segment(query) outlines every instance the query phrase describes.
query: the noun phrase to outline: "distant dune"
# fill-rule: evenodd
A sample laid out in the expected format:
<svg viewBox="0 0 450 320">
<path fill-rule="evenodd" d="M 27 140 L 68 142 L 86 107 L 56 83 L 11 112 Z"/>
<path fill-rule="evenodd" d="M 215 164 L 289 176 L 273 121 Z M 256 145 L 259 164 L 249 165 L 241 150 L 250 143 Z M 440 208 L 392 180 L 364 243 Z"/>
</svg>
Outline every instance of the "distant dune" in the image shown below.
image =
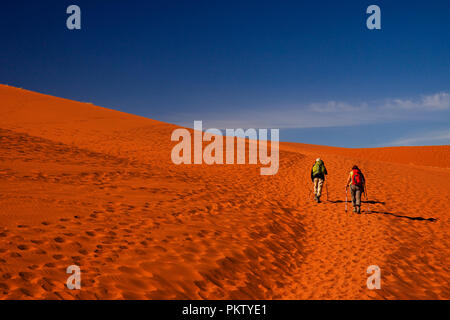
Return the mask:
<svg viewBox="0 0 450 320">
<path fill-rule="evenodd" d="M 281 142 L 279 173 L 273 176 L 260 176 L 259 165 L 174 165 L 171 161 L 171 133 L 177 126 L 92 105 L 49 96 L 7 86 L 0 86 L 0 299 L 450 299 L 449 250 L 450 146 L 404 147 L 369 149 L 346 149 Z M 358 215 L 344 212 L 346 178 L 353 164 L 358 164 L 368 179 L 368 200 L 363 205 L 364 214 Z M 328 170 L 328 200 L 316 205 L 309 196 L 311 166 L 318 155 L 324 160 Z M 370 290 L 366 288 L 367 268 L 370 264 L 381 267 L 381 290 Z M 81 290 L 66 289 L 67 267 L 74 264 L 81 267 Z"/>
</svg>

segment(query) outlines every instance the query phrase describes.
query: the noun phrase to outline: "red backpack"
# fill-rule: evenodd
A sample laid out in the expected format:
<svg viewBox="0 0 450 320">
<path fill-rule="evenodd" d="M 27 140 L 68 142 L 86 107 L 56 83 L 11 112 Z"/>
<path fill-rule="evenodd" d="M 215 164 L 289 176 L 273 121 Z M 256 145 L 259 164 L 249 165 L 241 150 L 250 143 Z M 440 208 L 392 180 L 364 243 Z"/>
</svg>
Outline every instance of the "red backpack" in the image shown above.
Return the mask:
<svg viewBox="0 0 450 320">
<path fill-rule="evenodd" d="M 356 169 L 353 170 L 352 179 L 352 184 L 358 186 L 362 187 L 364 184 L 364 179 L 362 174 L 360 170 Z"/>
</svg>

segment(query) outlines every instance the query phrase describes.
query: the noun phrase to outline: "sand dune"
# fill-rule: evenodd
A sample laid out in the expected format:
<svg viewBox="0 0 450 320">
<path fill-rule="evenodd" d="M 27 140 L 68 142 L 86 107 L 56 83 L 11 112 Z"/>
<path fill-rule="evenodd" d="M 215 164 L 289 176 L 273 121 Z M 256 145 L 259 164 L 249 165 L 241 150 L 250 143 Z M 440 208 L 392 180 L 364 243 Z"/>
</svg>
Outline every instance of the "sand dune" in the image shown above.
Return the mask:
<svg viewBox="0 0 450 320">
<path fill-rule="evenodd" d="M 204 165 L 174 166 L 169 155 L 173 146 L 170 136 L 176 126 L 83 103 L 57 98 L 7 86 L 0 87 L 0 299 L 450 299 L 449 248 L 450 146 L 370 149 L 346 149 L 287 143 L 280 144 L 280 169 L 276 176 L 261 176 L 258 165 Z M 368 179 L 369 203 L 364 203 L 364 212 L 370 205 L 370 213 L 357 215 L 344 212 L 344 186 L 349 169 L 355 163 L 359 164 Z M 308 198 L 310 186 L 309 170 L 317 155 L 324 159 L 329 172 L 328 200 L 318 205 Z M 82 290 L 66 289 L 66 268 L 73 264 L 80 265 L 82 273 Z M 378 265 L 381 269 L 383 287 L 379 290 L 368 290 L 366 286 L 368 265 Z"/>
</svg>

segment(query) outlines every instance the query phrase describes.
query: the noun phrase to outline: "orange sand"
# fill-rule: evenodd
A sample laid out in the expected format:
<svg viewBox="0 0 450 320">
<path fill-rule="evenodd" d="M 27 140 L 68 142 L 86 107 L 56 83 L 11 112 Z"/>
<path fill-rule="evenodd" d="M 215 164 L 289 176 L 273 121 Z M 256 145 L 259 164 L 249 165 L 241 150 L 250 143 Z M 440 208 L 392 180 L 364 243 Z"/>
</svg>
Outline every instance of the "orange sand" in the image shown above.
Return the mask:
<svg viewBox="0 0 450 320">
<path fill-rule="evenodd" d="M 347 149 L 288 143 L 280 143 L 280 170 L 276 176 L 261 176 L 258 165 L 204 165 L 174 166 L 169 156 L 175 143 L 169 139 L 176 126 L 91 105 L 48 96 L 6 86 L 0 87 L 0 299 L 378 299 L 450 299 L 449 248 L 450 146 L 370 149 Z M 350 166 L 358 163 L 367 177 L 371 214 L 356 215 L 344 212 L 344 186 Z M 310 186 L 309 169 L 317 155 L 324 159 L 330 174 L 327 184 L 329 200 L 317 205 L 308 196 Z M 80 265 L 82 273 L 82 290 L 70 290 L 65 287 L 67 265 Z M 379 265 L 382 276 L 382 290 L 367 290 L 366 285 L 368 265 Z"/>
</svg>

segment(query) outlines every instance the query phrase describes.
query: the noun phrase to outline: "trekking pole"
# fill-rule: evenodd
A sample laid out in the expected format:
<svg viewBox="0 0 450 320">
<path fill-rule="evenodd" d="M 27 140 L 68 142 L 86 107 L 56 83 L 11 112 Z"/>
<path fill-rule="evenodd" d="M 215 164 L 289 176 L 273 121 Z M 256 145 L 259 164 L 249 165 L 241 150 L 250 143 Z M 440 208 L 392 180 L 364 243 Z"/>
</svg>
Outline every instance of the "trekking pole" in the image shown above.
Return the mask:
<svg viewBox="0 0 450 320">
<path fill-rule="evenodd" d="M 346 193 L 345 208 L 345 212 L 347 212 L 347 207 L 348 195 L 347 197 L 348 191 L 348 187 L 346 187 Z"/>
</svg>

